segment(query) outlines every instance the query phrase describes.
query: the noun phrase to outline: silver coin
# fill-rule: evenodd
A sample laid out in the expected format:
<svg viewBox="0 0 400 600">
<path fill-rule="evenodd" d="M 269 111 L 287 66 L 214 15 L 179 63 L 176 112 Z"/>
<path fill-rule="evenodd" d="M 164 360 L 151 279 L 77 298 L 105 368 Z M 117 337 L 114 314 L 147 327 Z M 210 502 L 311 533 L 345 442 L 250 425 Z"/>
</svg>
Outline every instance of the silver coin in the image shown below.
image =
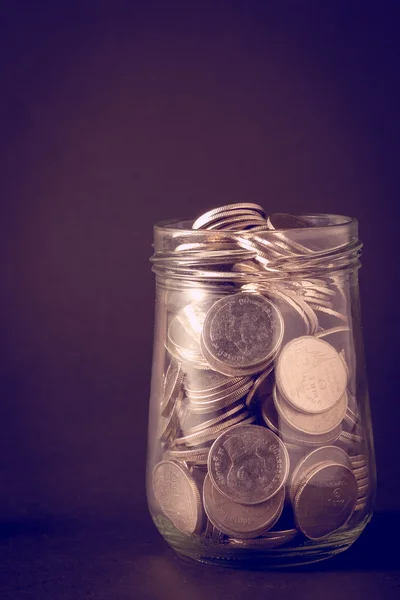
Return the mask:
<svg viewBox="0 0 400 600">
<path fill-rule="evenodd" d="M 223 298 L 215 303 L 207 314 L 202 331 L 201 345 L 205 359 L 213 364 L 209 365 L 216 370 L 229 375 L 238 370 L 244 371 L 245 369 L 255 373 L 261 370 L 260 365 L 264 364 L 278 349 L 283 336 L 283 320 L 275 306 L 262 295 L 241 292 Z"/>
<path fill-rule="evenodd" d="M 367 462 L 367 458 L 365 454 L 360 454 L 350 457 L 350 458 L 354 469 L 355 468 L 365 465 Z"/>
<path fill-rule="evenodd" d="M 163 396 L 161 401 L 160 412 L 164 416 L 168 415 L 172 409 L 179 393 L 179 392 L 183 378 L 183 372 L 181 364 L 173 359 L 172 358 L 165 375 L 163 390 Z"/>
<path fill-rule="evenodd" d="M 178 414 L 182 400 L 182 396 L 178 396 L 172 410 L 167 417 L 161 416 L 158 427 L 158 437 L 161 443 L 171 443 L 176 437 L 179 431 L 180 424 Z"/>
<path fill-rule="evenodd" d="M 264 400 L 262 404 L 261 411 L 261 415 L 264 422 L 268 428 L 276 434 L 279 435 L 280 431 L 279 424 L 280 419 L 275 407 L 272 394 L 269 394 Z"/>
<path fill-rule="evenodd" d="M 247 273 L 252 273 L 256 272 L 259 273 L 260 269 L 257 263 L 252 261 L 242 261 L 234 264 L 232 268 L 233 273 L 234 272 Z"/>
<path fill-rule="evenodd" d="M 361 503 L 357 503 L 354 509 L 354 511 L 362 511 L 366 509 L 367 503 L 365 502 L 359 502 Z"/>
<path fill-rule="evenodd" d="M 237 249 L 237 243 L 234 241 L 236 240 L 226 241 L 209 240 L 205 242 L 183 243 L 174 248 L 174 252 L 197 251 L 216 251 L 214 250 L 227 251 Z"/>
<path fill-rule="evenodd" d="M 358 484 L 359 487 L 363 487 L 364 485 L 368 485 L 369 483 L 369 479 L 368 475 L 365 476 L 357 479 L 357 477 L 356 477 Z"/>
<path fill-rule="evenodd" d="M 217 544 L 220 544 L 224 542 L 226 537 L 224 533 L 220 531 L 217 527 L 213 526 L 212 535 L 212 541 Z"/>
<path fill-rule="evenodd" d="M 321 413 L 330 409 L 339 402 L 346 389 L 347 381 L 347 374 L 338 353 L 331 345 L 324 341 L 311 336 L 305 336 L 294 340 L 285 345 L 277 359 L 276 372 L 276 380 L 280 391 L 288 402 L 298 410 L 308 413 Z"/>
<path fill-rule="evenodd" d="M 366 484 L 361 486 L 360 484 L 358 487 L 358 498 L 364 498 L 367 494 L 369 490 L 369 483 Z"/>
<path fill-rule="evenodd" d="M 208 469 L 212 482 L 220 492 L 233 501 L 244 504 L 256 504 L 266 501 L 279 491 L 285 483 L 289 470 L 289 455 L 284 445 L 276 435 L 266 428 L 255 425 L 238 425 L 220 435 L 211 447 L 208 462 Z"/>
<path fill-rule="evenodd" d="M 174 461 L 185 462 L 189 464 L 201 465 L 205 465 L 207 464 L 210 447 L 205 448 L 187 449 L 180 450 L 170 449 L 165 452 L 164 457 L 165 460 L 170 460 Z"/>
<path fill-rule="evenodd" d="M 223 410 L 219 415 L 207 420 L 202 420 L 197 424 L 190 427 L 185 427 L 185 434 L 188 435 L 202 431 L 206 430 L 211 427 L 219 423 L 224 421 L 240 412 L 247 412 L 245 410 L 246 406 L 242 401 L 231 408 L 227 410 Z"/>
<path fill-rule="evenodd" d="M 205 430 L 197 432 L 175 439 L 174 445 L 177 446 L 182 445 L 193 446 L 200 445 L 208 441 L 216 439 L 221 432 L 232 427 L 251 416 L 254 421 L 254 417 L 247 411 L 243 411 L 238 414 L 231 417 L 222 422 L 210 427 Z"/>
<path fill-rule="evenodd" d="M 200 372 L 195 369 L 187 369 L 185 375 L 184 384 L 186 391 L 189 395 L 207 395 L 222 391 L 228 387 L 240 381 L 240 377 L 233 378 L 233 377 L 226 376 L 216 371 L 208 370 Z"/>
<path fill-rule="evenodd" d="M 280 427 L 280 436 L 282 441 L 315 448 L 318 447 L 331 444 L 336 443 L 342 431 L 341 425 L 330 432 L 323 434 L 318 434 L 311 435 L 302 433 L 288 426 L 281 420 Z"/>
<path fill-rule="evenodd" d="M 341 439 L 342 438 L 349 441 L 351 443 L 358 444 L 362 444 L 363 442 L 363 440 L 361 436 L 359 435 L 343 431 L 341 435 Z"/>
<path fill-rule="evenodd" d="M 367 465 L 366 460 L 366 459 L 359 461 L 353 461 L 354 456 L 350 456 L 352 463 L 353 470 L 354 469 L 361 468 Z"/>
<path fill-rule="evenodd" d="M 213 221 L 216 216 L 227 211 L 248 210 L 258 213 L 265 217 L 265 213 L 262 207 L 256 204 L 250 203 L 236 203 L 216 208 L 206 212 L 197 219 L 196 219 L 192 225 L 192 229 L 203 229 L 207 227 L 208 223 Z"/>
<path fill-rule="evenodd" d="M 368 476 L 368 469 L 366 465 L 359 468 L 353 468 L 353 472 L 357 480 L 362 479 Z"/>
<path fill-rule="evenodd" d="M 168 333 L 169 342 L 179 349 L 193 354 L 195 359 L 196 358 L 202 359 L 202 354 L 200 348 L 200 336 L 196 336 L 195 330 L 190 330 L 188 324 L 187 326 L 179 314 L 173 318 L 169 326 Z"/>
<path fill-rule="evenodd" d="M 290 499 L 293 505 L 296 493 L 298 489 L 304 482 L 311 471 L 319 464 L 328 463 L 342 465 L 348 468 L 351 468 L 351 462 L 349 457 L 345 451 L 335 446 L 324 446 L 314 450 L 309 453 L 301 460 L 299 462 L 293 471 L 290 483 Z"/>
<path fill-rule="evenodd" d="M 351 517 L 357 501 L 357 482 L 350 468 L 335 464 L 324 464 L 316 467 L 308 476 L 306 480 L 297 491 L 294 501 L 294 512 L 296 524 L 299 530 L 310 539 L 317 540 L 323 538 L 344 526 Z"/>
<path fill-rule="evenodd" d="M 223 397 L 218 398 L 217 400 L 197 402 L 195 403 L 191 401 L 188 405 L 188 410 L 194 413 L 199 414 L 208 414 L 211 412 L 215 412 L 232 405 L 243 398 L 252 385 L 252 382 L 249 383 L 236 390 L 227 394 Z"/>
<path fill-rule="evenodd" d="M 327 314 L 325 315 L 331 316 L 346 324 L 348 324 L 348 318 L 344 315 L 330 308 L 325 307 L 318 304 L 312 303 L 310 301 L 309 305 L 312 309 Z"/>
<path fill-rule="evenodd" d="M 239 538 L 247 538 L 256 537 L 271 528 L 281 514 L 283 506 L 285 493 L 283 488 L 268 501 L 254 505 L 245 505 L 234 502 L 219 492 L 212 483 L 211 479 L 208 474 L 204 482 L 203 493 L 203 502 L 206 513 L 211 522 L 220 530 L 226 534 L 232 536 Z"/>
<path fill-rule="evenodd" d="M 362 431 L 358 418 L 352 410 L 348 407 L 343 421 L 343 425 L 349 433 L 353 433 L 357 435 L 361 435 Z"/>
<path fill-rule="evenodd" d="M 214 230 L 227 231 L 231 230 L 238 231 L 245 231 L 246 229 L 250 229 L 259 225 L 266 222 L 262 217 L 258 218 L 254 215 L 253 217 L 249 216 L 231 217 L 226 217 L 215 223 L 206 229 Z"/>
<path fill-rule="evenodd" d="M 155 466 L 153 472 L 153 488 L 156 499 L 162 511 L 171 521 L 178 530 L 186 534 L 198 533 L 202 527 L 203 516 L 201 500 L 199 492 L 193 478 L 188 471 L 176 463 L 171 461 L 162 461 Z"/>
<path fill-rule="evenodd" d="M 270 390 L 271 384 L 267 380 L 273 370 L 273 366 L 270 366 L 256 378 L 252 387 L 246 397 L 246 401 L 245 402 L 247 407 L 250 408 L 253 404 L 256 398 L 265 397 Z M 265 387 L 266 385 L 268 389 L 261 389 Z"/>
<path fill-rule="evenodd" d="M 210 404 L 217 403 L 221 400 L 224 400 L 236 392 L 241 392 L 242 396 L 243 395 L 248 392 L 249 389 L 253 387 L 253 380 L 251 377 L 241 378 L 236 382 L 220 391 L 206 394 L 198 395 L 186 394 L 192 404 L 195 404 L 203 406 L 206 404 Z"/>
<path fill-rule="evenodd" d="M 337 428 L 342 421 L 346 413 L 347 407 L 347 395 L 345 391 L 340 400 L 333 407 L 322 413 L 305 413 L 296 409 L 285 400 L 275 386 L 273 393 L 273 397 L 277 411 L 280 416 L 289 426 L 298 431 L 310 435 L 316 435 L 327 434 Z"/>
<path fill-rule="evenodd" d="M 315 337 L 320 338 L 324 338 L 337 333 L 347 332 L 351 331 L 348 325 L 340 325 L 342 326 L 333 327 L 329 329 L 325 329 L 320 331 L 315 334 Z"/>
<path fill-rule="evenodd" d="M 266 549 L 278 547 L 291 542 L 299 536 L 299 533 L 297 529 L 288 529 L 290 530 L 276 531 L 269 531 L 261 537 L 254 539 L 247 540 L 243 539 L 237 539 L 231 538 L 228 542 L 229 546 L 240 548 L 261 549 L 266 548 Z"/>
<path fill-rule="evenodd" d="M 183 365 L 181 366 L 185 369 L 189 366 L 190 368 L 202 370 L 209 370 L 209 365 L 202 356 L 188 351 L 181 347 L 175 346 L 168 340 L 165 345 L 166 348 L 170 355 Z"/>
</svg>

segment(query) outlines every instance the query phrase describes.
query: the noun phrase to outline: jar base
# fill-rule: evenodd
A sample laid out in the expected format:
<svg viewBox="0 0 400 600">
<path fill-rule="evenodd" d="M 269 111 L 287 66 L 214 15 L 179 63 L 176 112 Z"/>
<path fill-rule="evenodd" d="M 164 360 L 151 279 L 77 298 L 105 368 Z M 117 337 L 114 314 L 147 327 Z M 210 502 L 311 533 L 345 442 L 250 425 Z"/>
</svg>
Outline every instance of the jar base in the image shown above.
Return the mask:
<svg viewBox="0 0 400 600">
<path fill-rule="evenodd" d="M 210 565 L 241 569 L 262 570 L 297 567 L 326 560 L 347 550 L 357 539 L 361 534 L 372 515 L 368 515 L 359 523 L 349 528 L 345 528 L 323 539 L 316 541 L 304 539 L 300 542 L 298 539 L 294 543 L 272 548 L 249 548 L 233 547 L 227 542 L 217 542 L 200 538 L 200 536 L 185 536 L 172 527 L 160 527 L 161 523 L 157 518 L 157 525 L 166 541 L 182 559 Z"/>
</svg>

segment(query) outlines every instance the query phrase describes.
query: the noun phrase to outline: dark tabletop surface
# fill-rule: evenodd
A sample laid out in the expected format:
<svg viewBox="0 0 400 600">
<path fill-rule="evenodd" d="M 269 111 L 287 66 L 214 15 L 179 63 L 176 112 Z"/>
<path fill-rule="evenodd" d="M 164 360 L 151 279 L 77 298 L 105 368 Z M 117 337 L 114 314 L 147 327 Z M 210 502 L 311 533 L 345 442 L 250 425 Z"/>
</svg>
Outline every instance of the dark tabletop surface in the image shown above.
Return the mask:
<svg viewBox="0 0 400 600">
<path fill-rule="evenodd" d="M 400 596 L 400 567 L 396 542 L 400 534 L 399 514 L 394 513 L 376 514 L 360 538 L 348 551 L 327 561 L 305 567 L 270 571 L 237 570 L 200 564 L 180 558 L 165 544 L 146 514 L 141 514 L 137 521 L 118 522 L 96 521 L 83 523 L 78 521 L 20 523 L 4 527 L 1 543 L 1 566 L 0 597 L 4 600 L 31 600 L 85 599 L 108 600 L 131 599 L 150 600 L 174 598 L 178 600 L 224 599 L 229 600 L 253 598 L 296 598 L 351 599 L 396 598 Z"/>
</svg>

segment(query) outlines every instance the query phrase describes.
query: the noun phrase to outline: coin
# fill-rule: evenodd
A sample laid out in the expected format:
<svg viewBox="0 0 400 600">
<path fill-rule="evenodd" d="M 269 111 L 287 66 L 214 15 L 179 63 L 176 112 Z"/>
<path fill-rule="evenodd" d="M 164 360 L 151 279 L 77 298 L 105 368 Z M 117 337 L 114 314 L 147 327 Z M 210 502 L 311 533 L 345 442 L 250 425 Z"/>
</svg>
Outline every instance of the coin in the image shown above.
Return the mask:
<svg viewBox="0 0 400 600">
<path fill-rule="evenodd" d="M 212 222 L 214 218 L 218 215 L 227 211 L 249 210 L 262 215 L 264 218 L 265 213 L 262 207 L 256 204 L 250 203 L 236 203 L 216 208 L 206 212 L 193 222 L 192 229 L 203 229 L 207 227 L 208 223 Z"/>
<path fill-rule="evenodd" d="M 204 356 L 212 368 L 227 375 L 237 374 L 238 369 L 243 375 L 245 370 L 249 374 L 259 372 L 264 364 L 272 357 L 279 347 L 283 336 L 283 320 L 275 306 L 262 295 L 241 292 L 226 297 L 216 302 L 208 312 L 203 325 L 201 344 Z"/>
<path fill-rule="evenodd" d="M 295 409 L 282 396 L 275 385 L 273 392 L 273 397 L 276 408 L 280 416 L 289 426 L 298 431 L 311 435 L 319 435 L 328 433 L 336 429 L 343 419 L 346 413 L 347 407 L 347 395 L 345 391 L 340 400 L 333 407 L 322 413 L 305 413 Z"/>
<path fill-rule="evenodd" d="M 266 396 L 266 391 L 270 391 L 271 384 L 267 379 L 273 370 L 273 366 L 270 366 L 262 373 L 256 378 L 252 387 L 246 397 L 245 404 L 249 408 L 254 404 L 255 400 Z"/>
<path fill-rule="evenodd" d="M 197 432 L 175 439 L 175 446 L 183 445 L 192 446 L 200 445 L 205 442 L 216 439 L 221 432 L 235 425 L 251 416 L 251 420 L 254 421 L 254 416 L 247 411 L 243 411 L 236 415 L 231 417 L 221 423 L 218 423 L 211 427 L 209 427 L 205 430 Z"/>
<path fill-rule="evenodd" d="M 249 382 L 238 389 L 236 389 L 232 392 L 230 392 L 223 396 L 215 400 L 207 401 L 195 402 L 191 401 L 188 405 L 188 410 L 194 413 L 201 414 L 209 414 L 207 413 L 218 411 L 231 405 L 242 399 L 247 392 L 250 388 L 253 382 Z"/>
<path fill-rule="evenodd" d="M 232 377 L 226 376 L 216 371 L 206 370 L 199 372 L 198 370 L 189 368 L 190 369 L 186 369 L 184 384 L 187 393 L 193 395 L 199 394 L 202 395 L 206 395 L 218 392 L 241 380 L 241 377 Z"/>
<path fill-rule="evenodd" d="M 165 460 L 176 460 L 180 462 L 186 462 L 191 464 L 202 465 L 207 464 L 210 447 L 206 448 L 186 449 L 179 450 L 173 449 L 169 449 L 164 455 Z"/>
<path fill-rule="evenodd" d="M 293 471 L 290 483 L 290 499 L 293 505 L 296 493 L 298 489 L 306 479 L 308 475 L 317 465 L 325 463 L 332 463 L 351 468 L 351 462 L 349 457 L 345 451 L 335 446 L 325 446 L 316 449 L 307 454 L 297 465 Z"/>
<path fill-rule="evenodd" d="M 362 479 L 368 475 L 368 470 L 366 465 L 358 468 L 353 468 L 353 472 L 357 480 Z"/>
<path fill-rule="evenodd" d="M 285 293 L 285 291 L 275 284 L 275 286 L 264 284 L 246 284 L 242 286 L 242 291 L 257 291 L 260 293 L 266 294 L 269 298 L 273 299 L 277 307 L 283 318 L 285 324 L 284 331 L 284 338 L 292 339 L 294 337 L 299 337 L 300 335 L 309 334 L 313 331 L 314 323 L 311 324 L 308 312 L 304 302 L 299 303 L 294 297 L 294 295 Z"/>
<path fill-rule="evenodd" d="M 245 504 L 256 504 L 266 501 L 279 491 L 286 481 L 289 470 L 289 455 L 284 445 L 276 435 L 264 427 L 255 425 L 239 425 L 221 434 L 213 444 L 210 450 L 208 461 L 208 469 L 213 485 L 223 494 L 234 502 Z"/>
<path fill-rule="evenodd" d="M 287 530 L 273 530 L 266 533 L 261 537 L 254 539 L 239 539 L 231 538 L 228 542 L 229 546 L 241 548 L 251 548 L 258 549 L 279 547 L 296 539 L 299 535 L 298 529 L 289 529 Z"/>
<path fill-rule="evenodd" d="M 253 380 L 250 376 L 249 377 L 241 378 L 228 387 L 227 385 L 222 389 L 204 394 L 194 394 L 188 393 L 187 395 L 192 404 L 204 405 L 206 404 L 217 403 L 221 400 L 224 400 L 235 392 L 241 392 L 243 396 L 249 389 L 253 387 Z"/>
<path fill-rule="evenodd" d="M 321 413 L 330 409 L 339 402 L 345 391 L 347 382 L 347 376 L 346 371 L 337 351 L 331 345 L 324 341 L 311 336 L 306 336 L 296 339 L 286 344 L 278 357 L 276 367 L 276 380 L 280 391 L 288 402 L 298 410 L 308 413 Z"/>
<path fill-rule="evenodd" d="M 369 482 L 364 485 L 359 485 L 358 488 L 358 498 L 362 498 L 366 496 L 368 492 L 369 488 Z"/>
<path fill-rule="evenodd" d="M 351 470 L 343 465 L 333 464 L 324 464 L 316 467 L 308 476 L 306 480 L 297 491 L 294 501 L 294 511 L 296 524 L 299 530 L 310 539 L 317 540 L 323 538 L 344 526 L 351 517 L 357 501 L 357 483 Z"/>
<path fill-rule="evenodd" d="M 285 493 L 283 488 L 270 499 L 265 502 L 254 505 L 245 505 L 234 502 L 219 492 L 212 483 L 211 479 L 208 474 L 204 482 L 203 493 L 203 498 L 204 508 L 209 519 L 217 528 L 226 534 L 240 538 L 247 538 L 256 537 L 267 530 L 272 527 L 279 517 L 282 511 Z"/>
<path fill-rule="evenodd" d="M 239 217 L 232 217 L 234 216 L 225 218 L 207 228 L 209 229 L 214 230 L 226 230 L 243 231 L 257 226 L 261 223 L 265 223 L 264 219 L 255 217 L 251 218 L 245 216 Z"/>
<path fill-rule="evenodd" d="M 172 409 L 177 397 L 183 378 L 183 373 L 181 364 L 172 359 L 165 375 L 163 393 L 160 409 L 161 415 L 166 416 Z"/>
<path fill-rule="evenodd" d="M 359 454 L 351 457 L 351 461 L 354 469 L 355 468 L 365 465 L 367 462 L 367 458 L 365 454 Z"/>
<path fill-rule="evenodd" d="M 311 303 L 310 301 L 309 305 L 312 309 L 326 314 L 327 315 L 334 317 L 340 321 L 341 321 L 347 324 L 348 322 L 348 318 L 344 315 L 337 311 L 333 310 L 333 309 L 322 306 L 319 304 Z"/>
<path fill-rule="evenodd" d="M 269 394 L 264 400 L 262 404 L 261 411 L 261 415 L 264 422 L 268 428 L 272 430 L 275 434 L 280 435 L 279 416 L 276 410 L 273 400 L 272 394 Z"/>
<path fill-rule="evenodd" d="M 201 420 L 198 424 L 190 427 L 185 427 L 185 434 L 188 435 L 202 431 L 207 430 L 208 428 L 226 420 L 230 417 L 235 415 L 240 412 L 244 412 L 246 407 L 244 403 L 240 402 L 228 410 L 224 410 L 217 416 L 210 419 L 205 420 Z"/>
<path fill-rule="evenodd" d="M 177 399 L 174 405 L 172 410 L 167 417 L 161 417 L 159 422 L 158 431 L 158 437 L 161 443 L 169 443 L 173 441 L 177 435 L 179 430 L 180 425 L 179 414 L 180 406 L 182 402 L 182 396 L 180 395 Z"/>
<path fill-rule="evenodd" d="M 342 432 L 342 428 L 340 425 L 330 432 L 323 434 L 317 434 L 311 435 L 303 433 L 287 426 L 285 422 L 281 420 L 279 427 L 280 436 L 283 441 L 300 445 L 312 447 L 317 447 L 331 444 L 337 441 Z"/>
<path fill-rule="evenodd" d="M 188 534 L 198 533 L 201 530 L 203 518 L 202 507 L 200 495 L 194 480 L 188 471 L 176 463 L 171 461 L 162 461 L 154 467 L 153 474 L 153 488 L 156 499 L 162 511 L 171 521 L 176 528 L 183 533 Z"/>
</svg>

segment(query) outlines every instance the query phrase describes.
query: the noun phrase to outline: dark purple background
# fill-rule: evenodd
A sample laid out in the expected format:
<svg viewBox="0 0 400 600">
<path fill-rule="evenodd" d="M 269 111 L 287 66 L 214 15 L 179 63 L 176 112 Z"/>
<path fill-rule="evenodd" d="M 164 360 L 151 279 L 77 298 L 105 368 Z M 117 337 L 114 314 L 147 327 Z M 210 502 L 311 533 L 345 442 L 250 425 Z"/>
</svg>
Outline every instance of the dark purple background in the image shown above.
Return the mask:
<svg viewBox="0 0 400 600">
<path fill-rule="evenodd" d="M 5 521 L 70 518 L 129 518 L 146 513 L 144 487 L 148 400 L 152 353 L 154 285 L 148 258 L 152 252 L 152 223 L 165 218 L 200 215 L 206 208 L 239 201 L 262 203 L 268 212 L 337 212 L 358 217 L 365 247 L 361 277 L 363 320 L 379 475 L 378 511 L 399 509 L 399 385 L 398 264 L 399 66 L 398 15 L 393 2 L 216 2 L 211 3 L 129 2 L 95 0 L 84 2 L 2 2 L 0 8 L 0 121 L 1 281 L 0 520 Z"/>
</svg>

